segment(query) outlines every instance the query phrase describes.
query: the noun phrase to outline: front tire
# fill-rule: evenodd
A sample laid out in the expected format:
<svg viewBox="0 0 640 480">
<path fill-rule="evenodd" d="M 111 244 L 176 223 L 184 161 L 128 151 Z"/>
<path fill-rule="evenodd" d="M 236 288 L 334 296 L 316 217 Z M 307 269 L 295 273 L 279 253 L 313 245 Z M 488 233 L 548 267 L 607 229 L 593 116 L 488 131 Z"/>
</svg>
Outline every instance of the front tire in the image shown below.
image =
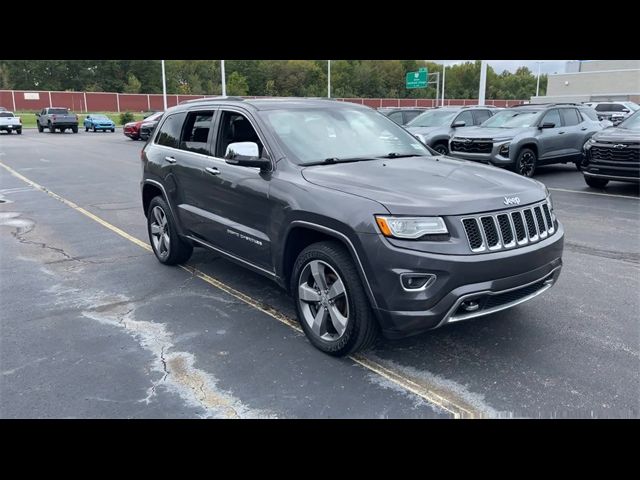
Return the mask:
<svg viewBox="0 0 640 480">
<path fill-rule="evenodd" d="M 609 180 L 600 178 L 589 177 L 585 176 L 584 178 L 587 185 L 593 188 L 601 189 L 603 188 L 608 184 Z"/>
<path fill-rule="evenodd" d="M 38 132 L 41 133 L 44 131 L 44 127 L 39 123 L 37 125 Z"/>
<path fill-rule="evenodd" d="M 299 321 L 310 342 L 318 349 L 332 356 L 345 356 L 370 347 L 376 340 L 378 333 L 378 325 L 353 260 L 347 249 L 335 241 L 325 241 L 310 245 L 301 252 L 295 263 L 291 280 L 291 288 Z"/>
<path fill-rule="evenodd" d="M 160 262 L 167 265 L 174 265 L 184 263 L 191 257 L 193 250 L 193 246 L 182 239 L 178 234 L 175 220 L 172 215 L 169 207 L 162 197 L 158 196 L 151 200 L 147 214 L 147 223 L 149 239 L 155 255 Z"/>
<path fill-rule="evenodd" d="M 89 127 L 85 125 L 85 132 L 88 132 L 89 131 Z"/>
<path fill-rule="evenodd" d="M 446 155 L 450 152 L 449 151 L 447 144 L 443 143 L 439 143 L 435 145 L 432 148 L 441 155 Z"/>
<path fill-rule="evenodd" d="M 523 148 L 519 153 L 516 160 L 515 169 L 516 173 L 529 178 L 533 177 L 534 174 L 537 167 L 537 157 L 534 151 L 528 148 Z"/>
<path fill-rule="evenodd" d="M 49 123 L 48 128 L 50 132 L 51 133 L 55 133 L 55 128 L 51 123 L 50 125 Z"/>
</svg>

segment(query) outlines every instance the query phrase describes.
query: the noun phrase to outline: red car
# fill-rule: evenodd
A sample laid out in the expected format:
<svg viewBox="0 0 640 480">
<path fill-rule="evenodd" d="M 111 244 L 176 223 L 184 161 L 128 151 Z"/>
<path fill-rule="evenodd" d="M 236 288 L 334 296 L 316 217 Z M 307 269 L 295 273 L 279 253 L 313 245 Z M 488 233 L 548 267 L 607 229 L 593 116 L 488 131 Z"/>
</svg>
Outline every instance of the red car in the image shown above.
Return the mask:
<svg viewBox="0 0 640 480">
<path fill-rule="evenodd" d="M 128 123 L 124 125 L 123 131 L 124 135 L 134 140 L 139 140 L 140 136 L 141 123 L 150 121 L 157 120 L 162 116 L 163 112 L 157 112 L 153 114 L 142 120 Z"/>
</svg>

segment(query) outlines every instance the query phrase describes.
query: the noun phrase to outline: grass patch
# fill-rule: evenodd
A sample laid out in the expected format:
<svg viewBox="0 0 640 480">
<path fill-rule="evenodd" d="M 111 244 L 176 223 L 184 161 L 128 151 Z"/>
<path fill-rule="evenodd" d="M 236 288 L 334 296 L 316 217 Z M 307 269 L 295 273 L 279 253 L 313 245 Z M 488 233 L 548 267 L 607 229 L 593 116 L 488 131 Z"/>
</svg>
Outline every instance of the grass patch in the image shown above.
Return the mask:
<svg viewBox="0 0 640 480">
<path fill-rule="evenodd" d="M 29 112 L 14 112 L 16 116 L 20 116 L 24 128 L 36 128 L 36 118 L 35 113 Z M 108 112 L 91 112 L 86 114 L 78 114 L 79 120 L 79 127 L 82 128 L 84 119 L 87 115 L 98 114 L 103 114 L 107 116 L 118 126 L 122 126 L 120 123 L 120 113 Z M 138 121 L 143 119 L 143 114 L 133 112 L 134 117 L 134 121 Z"/>
</svg>

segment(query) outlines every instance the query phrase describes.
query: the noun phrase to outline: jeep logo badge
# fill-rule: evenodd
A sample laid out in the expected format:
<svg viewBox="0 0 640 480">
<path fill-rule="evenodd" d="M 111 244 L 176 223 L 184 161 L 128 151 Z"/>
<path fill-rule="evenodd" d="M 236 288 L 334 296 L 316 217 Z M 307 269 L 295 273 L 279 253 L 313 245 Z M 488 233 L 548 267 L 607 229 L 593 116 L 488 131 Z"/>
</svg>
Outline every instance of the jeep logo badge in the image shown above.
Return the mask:
<svg viewBox="0 0 640 480">
<path fill-rule="evenodd" d="M 508 206 L 513 205 L 519 205 L 520 203 L 520 198 L 516 196 L 514 197 L 504 197 L 504 202 L 503 200 L 504 205 Z"/>
</svg>

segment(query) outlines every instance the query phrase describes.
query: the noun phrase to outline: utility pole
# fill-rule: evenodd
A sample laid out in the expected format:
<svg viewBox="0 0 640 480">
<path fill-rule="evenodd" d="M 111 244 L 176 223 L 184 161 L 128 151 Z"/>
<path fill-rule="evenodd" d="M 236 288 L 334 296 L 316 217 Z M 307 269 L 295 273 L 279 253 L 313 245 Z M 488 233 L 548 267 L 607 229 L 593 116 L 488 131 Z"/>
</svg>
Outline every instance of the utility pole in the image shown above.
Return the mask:
<svg viewBox="0 0 640 480">
<path fill-rule="evenodd" d="M 165 65 L 165 61 L 161 60 L 162 71 L 162 75 L 163 95 L 163 101 L 164 111 L 168 110 L 167 109 L 167 101 L 166 82 Z"/>
<path fill-rule="evenodd" d="M 438 104 L 439 97 L 440 81 L 440 72 L 436 72 L 436 90 L 435 105 L 437 108 Z"/>
<path fill-rule="evenodd" d="M 328 60 L 328 71 L 327 76 L 328 80 L 327 91 L 327 98 L 331 98 L 331 60 Z"/>
<path fill-rule="evenodd" d="M 480 81 L 479 88 L 479 98 L 478 105 L 485 105 L 486 87 L 486 80 L 487 66 L 486 61 L 482 60 L 481 63 Z"/>
<path fill-rule="evenodd" d="M 225 61 L 221 59 L 221 74 L 222 92 L 222 96 L 226 96 L 226 86 L 225 67 Z"/>
</svg>

